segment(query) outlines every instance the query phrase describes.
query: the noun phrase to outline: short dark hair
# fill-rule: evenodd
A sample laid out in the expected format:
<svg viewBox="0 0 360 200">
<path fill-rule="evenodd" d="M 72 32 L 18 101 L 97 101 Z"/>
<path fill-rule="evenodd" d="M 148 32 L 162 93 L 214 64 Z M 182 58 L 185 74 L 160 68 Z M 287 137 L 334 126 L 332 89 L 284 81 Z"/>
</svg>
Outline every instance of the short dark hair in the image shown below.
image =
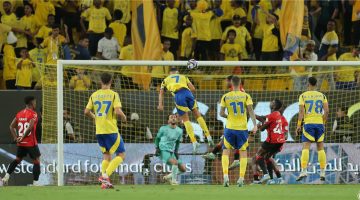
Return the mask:
<svg viewBox="0 0 360 200">
<path fill-rule="evenodd" d="M 234 75 L 231 80 L 234 86 L 239 86 L 241 82 L 241 80 L 239 76 Z"/>
<path fill-rule="evenodd" d="M 228 75 L 226 79 L 228 80 L 226 81 L 231 81 L 233 76 L 234 75 L 230 75 L 229 76 Z"/>
<path fill-rule="evenodd" d="M 59 28 L 60 30 L 60 25 L 58 24 L 53 24 L 52 26 L 52 30 L 53 29 Z"/>
<path fill-rule="evenodd" d="M 106 85 L 107 85 L 111 82 L 112 78 L 112 75 L 108 73 L 102 73 L 101 76 L 101 82 Z"/>
<path fill-rule="evenodd" d="M 278 99 L 274 99 L 275 105 L 275 110 L 277 110 L 277 111 L 281 109 L 283 106 L 283 105 L 282 101 Z"/>
<path fill-rule="evenodd" d="M 171 67 L 170 72 L 177 72 L 179 70 L 175 67 Z"/>
<path fill-rule="evenodd" d="M 229 37 L 230 33 L 233 33 L 235 36 L 236 38 L 236 31 L 234 29 L 230 29 L 227 33 L 227 37 Z"/>
<path fill-rule="evenodd" d="M 309 77 L 308 79 L 308 83 L 312 86 L 316 86 L 317 82 L 317 79 L 314 77 Z"/>
<path fill-rule="evenodd" d="M 108 27 L 109 28 L 106 28 L 104 33 L 113 34 L 114 33 L 112 28 Z"/>
<path fill-rule="evenodd" d="M 114 11 L 114 19 L 117 20 L 121 20 L 123 16 L 123 12 L 121 10 L 117 9 Z"/>
<path fill-rule="evenodd" d="M 35 97 L 33 96 L 27 96 L 24 98 L 24 102 L 26 105 L 30 105 L 32 101 L 36 100 L 35 99 Z"/>
</svg>

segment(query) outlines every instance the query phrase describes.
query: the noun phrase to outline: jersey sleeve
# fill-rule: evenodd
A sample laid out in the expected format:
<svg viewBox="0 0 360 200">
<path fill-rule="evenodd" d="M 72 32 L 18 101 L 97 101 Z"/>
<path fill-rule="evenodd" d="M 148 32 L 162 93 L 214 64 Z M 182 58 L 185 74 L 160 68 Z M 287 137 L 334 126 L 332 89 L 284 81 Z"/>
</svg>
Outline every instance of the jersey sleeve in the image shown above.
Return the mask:
<svg viewBox="0 0 360 200">
<path fill-rule="evenodd" d="M 305 103 L 304 102 L 303 95 L 300 95 L 299 100 L 299 105 L 304 105 Z"/>
<path fill-rule="evenodd" d="M 166 88 L 167 84 L 166 82 L 167 78 L 166 78 L 162 81 L 161 85 L 161 89 L 164 90 Z"/>
<path fill-rule="evenodd" d="M 225 99 L 226 95 L 223 95 L 221 99 L 220 105 L 222 106 L 220 107 L 226 107 Z"/>
<path fill-rule="evenodd" d="M 324 100 L 323 98 L 323 103 L 328 103 L 327 97 L 324 95 L 323 96 Z"/>
<path fill-rule="evenodd" d="M 122 107 L 121 102 L 119 96 L 118 92 L 117 94 L 116 92 L 114 100 L 114 106 L 113 104 L 114 108 L 121 108 Z"/>
<path fill-rule="evenodd" d="M 88 18 L 90 13 L 90 8 L 86 9 L 81 15 L 81 17 Z"/>
<path fill-rule="evenodd" d="M 247 106 L 252 105 L 253 105 L 253 102 L 251 96 L 248 94 L 247 93 L 246 104 Z"/>
<path fill-rule="evenodd" d="M 220 53 L 225 54 L 226 49 L 225 48 L 225 44 L 223 45 L 222 46 L 220 50 Z"/>
<path fill-rule="evenodd" d="M 184 77 L 186 78 L 186 84 L 192 83 L 191 82 L 188 77 Z"/>
<path fill-rule="evenodd" d="M 92 95 L 89 99 L 88 103 L 86 107 L 86 109 L 92 110 L 93 108 L 93 106 Z"/>
<path fill-rule="evenodd" d="M 108 20 L 108 21 L 112 19 L 111 15 L 108 9 L 106 7 L 106 12 L 105 10 L 106 14 L 105 13 L 106 20 Z"/>
</svg>

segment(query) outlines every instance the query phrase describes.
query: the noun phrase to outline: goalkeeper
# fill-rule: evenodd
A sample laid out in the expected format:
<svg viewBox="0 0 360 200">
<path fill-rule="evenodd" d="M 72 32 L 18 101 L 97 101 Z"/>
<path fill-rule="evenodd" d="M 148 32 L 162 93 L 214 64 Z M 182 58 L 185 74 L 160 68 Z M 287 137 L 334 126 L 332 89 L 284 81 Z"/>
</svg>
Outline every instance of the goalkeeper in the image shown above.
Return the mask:
<svg viewBox="0 0 360 200">
<path fill-rule="evenodd" d="M 168 120 L 168 125 L 165 125 L 160 128 L 155 139 L 156 153 L 164 163 L 171 166 L 171 173 L 163 178 L 165 180 L 170 181 L 171 185 L 179 185 L 176 179 L 179 171 L 184 172 L 186 170 L 185 166 L 178 158 L 177 152 L 179 147 L 179 145 L 182 140 L 183 130 L 177 126 L 178 118 L 176 114 L 170 114 Z"/>
</svg>

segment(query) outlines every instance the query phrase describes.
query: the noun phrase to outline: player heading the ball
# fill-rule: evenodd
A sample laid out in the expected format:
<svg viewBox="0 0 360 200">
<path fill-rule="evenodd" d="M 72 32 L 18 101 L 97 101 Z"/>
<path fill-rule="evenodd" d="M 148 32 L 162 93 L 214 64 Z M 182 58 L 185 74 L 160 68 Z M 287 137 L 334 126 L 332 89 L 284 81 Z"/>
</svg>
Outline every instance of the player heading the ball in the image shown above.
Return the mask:
<svg viewBox="0 0 360 200">
<path fill-rule="evenodd" d="M 186 76 L 179 74 L 177 68 L 171 68 L 170 75 L 163 80 L 159 94 L 158 110 L 163 111 L 164 109 L 164 104 L 163 102 L 165 89 L 171 92 L 174 97 L 176 108 L 181 120 L 183 121 L 184 125 L 192 143 L 193 143 L 193 153 L 197 152 L 199 145 L 196 140 L 193 128 L 189 119 L 188 112 L 191 111 L 202 129 L 207 139 L 210 146 L 214 146 L 214 143 L 212 139 L 209 131 L 205 121 L 198 110 L 197 103 L 195 98 L 192 92 L 195 92 L 195 87 Z"/>
<path fill-rule="evenodd" d="M 126 122 L 126 116 L 121 109 L 122 107 L 118 93 L 111 90 L 112 76 L 108 73 L 103 73 L 101 76 L 101 88 L 95 92 L 90 96 L 89 100 L 84 112 L 87 116 L 91 118 L 95 121 L 96 129 L 96 136 L 100 149 L 103 154 L 103 160 L 101 166 L 101 170 L 102 174 L 99 178 L 99 180 L 102 184 L 100 188 L 105 189 L 113 188 L 109 178 L 118 166 L 122 163 L 125 158 L 125 147 L 124 142 L 122 138 L 119 133 L 117 125 L 117 116 L 121 118 L 121 120 Z M 115 158 L 112 159 L 112 154 L 116 154 Z"/>
<path fill-rule="evenodd" d="M 301 165 L 302 171 L 296 181 L 299 181 L 307 177 L 307 169 L 309 158 L 309 149 L 312 142 L 316 142 L 317 146 L 318 154 L 318 159 L 320 166 L 320 180 L 325 182 L 326 154 L 324 150 L 324 145 L 323 143 L 325 131 L 325 126 L 329 112 L 328 100 L 324 94 L 320 92 L 316 91 L 317 85 L 317 79 L 311 76 L 308 80 L 308 90 L 300 95 L 299 100 L 299 113 L 296 131 L 298 135 L 301 131 L 301 125 L 304 118 L 304 125 L 302 129 L 302 136 L 303 148 L 301 158 Z"/>
<path fill-rule="evenodd" d="M 240 163 L 239 178 L 237 182 L 238 186 L 241 187 L 244 185 L 244 178 L 246 170 L 247 164 L 248 131 L 247 126 L 247 110 L 253 123 L 253 128 L 252 132 L 255 133 L 257 132 L 257 128 L 255 114 L 252 106 L 253 104 L 252 100 L 250 95 L 244 92 L 240 91 L 240 87 L 241 81 L 238 76 L 233 76 L 231 82 L 233 87 L 233 91 L 227 93 L 222 96 L 221 101 L 221 108 L 220 115 L 225 118 L 227 118 L 226 124 L 226 128 L 224 130 L 224 139 L 222 159 L 222 164 L 224 180 L 224 186 L 227 187 L 229 186 L 229 178 L 228 174 L 229 160 L 230 149 L 236 149 L 240 150 Z M 224 113 L 227 109 L 228 114 Z"/>
</svg>

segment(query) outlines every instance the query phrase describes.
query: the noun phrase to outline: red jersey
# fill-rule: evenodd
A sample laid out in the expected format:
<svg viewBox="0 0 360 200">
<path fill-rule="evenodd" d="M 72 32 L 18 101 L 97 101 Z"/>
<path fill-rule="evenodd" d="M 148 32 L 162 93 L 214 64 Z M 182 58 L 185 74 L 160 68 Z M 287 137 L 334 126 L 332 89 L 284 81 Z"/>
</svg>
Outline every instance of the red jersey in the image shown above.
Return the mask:
<svg viewBox="0 0 360 200">
<path fill-rule="evenodd" d="M 283 130 L 282 117 L 281 113 L 277 111 L 276 111 L 266 116 L 266 119 L 265 124 L 268 124 L 267 132 L 268 134 L 266 141 L 266 142 L 273 143 L 285 143 L 285 135 Z"/>
<path fill-rule="evenodd" d="M 32 119 L 35 120 L 33 128 L 29 134 L 19 143 L 17 143 L 17 146 L 32 147 L 37 145 L 36 132 L 36 127 L 38 120 L 37 114 L 35 111 L 26 108 L 17 113 L 16 117 L 17 127 L 18 125 L 17 132 L 19 137 L 23 136 L 25 132 L 30 125 L 30 122 Z"/>
<path fill-rule="evenodd" d="M 283 115 L 281 116 L 283 131 L 284 135 L 288 133 L 289 131 L 289 126 L 288 122 L 284 116 Z"/>
</svg>

